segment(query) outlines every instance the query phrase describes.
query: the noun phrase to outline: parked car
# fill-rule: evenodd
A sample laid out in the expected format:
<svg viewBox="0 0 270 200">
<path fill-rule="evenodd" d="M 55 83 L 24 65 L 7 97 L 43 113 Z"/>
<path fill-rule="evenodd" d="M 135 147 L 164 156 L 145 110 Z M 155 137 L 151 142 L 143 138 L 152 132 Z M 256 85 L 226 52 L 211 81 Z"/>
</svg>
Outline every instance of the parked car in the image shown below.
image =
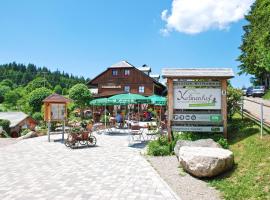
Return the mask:
<svg viewBox="0 0 270 200">
<path fill-rule="evenodd" d="M 242 90 L 243 96 L 246 96 L 247 89 L 245 88 L 243 89 Z"/>
<path fill-rule="evenodd" d="M 252 96 L 253 87 L 248 87 L 246 93 L 246 95 L 247 97 Z"/>
<path fill-rule="evenodd" d="M 266 90 L 265 91 L 265 86 L 254 86 L 252 90 L 252 96 L 255 97 L 261 97 L 265 94 Z"/>
</svg>

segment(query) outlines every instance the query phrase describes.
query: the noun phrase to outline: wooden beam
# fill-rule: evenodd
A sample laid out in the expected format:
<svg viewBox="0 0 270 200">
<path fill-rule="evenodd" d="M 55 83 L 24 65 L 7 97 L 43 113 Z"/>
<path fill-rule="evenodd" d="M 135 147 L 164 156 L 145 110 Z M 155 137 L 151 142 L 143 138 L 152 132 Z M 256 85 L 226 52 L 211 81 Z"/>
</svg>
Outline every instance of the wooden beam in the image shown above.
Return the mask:
<svg viewBox="0 0 270 200">
<path fill-rule="evenodd" d="M 222 114 L 223 121 L 224 133 L 224 137 L 227 138 L 228 138 L 227 127 L 227 80 L 223 80 L 225 79 L 221 80 L 222 97 L 221 98 Z"/>
<path fill-rule="evenodd" d="M 168 140 L 171 141 L 172 139 L 172 135 L 171 124 L 173 113 L 173 97 L 174 99 L 173 92 L 173 79 L 169 78 L 167 79 L 168 93 L 168 121 L 167 125 L 168 133 Z"/>
</svg>

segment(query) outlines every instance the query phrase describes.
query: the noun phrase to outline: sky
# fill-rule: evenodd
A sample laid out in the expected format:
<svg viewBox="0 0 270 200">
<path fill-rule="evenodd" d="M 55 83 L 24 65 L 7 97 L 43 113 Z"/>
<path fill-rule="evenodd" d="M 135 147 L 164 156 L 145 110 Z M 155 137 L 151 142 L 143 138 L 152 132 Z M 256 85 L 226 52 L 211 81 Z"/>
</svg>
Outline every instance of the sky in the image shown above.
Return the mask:
<svg viewBox="0 0 270 200">
<path fill-rule="evenodd" d="M 161 68 L 172 67 L 176 68 L 203 67 L 227 67 L 232 68 L 236 75 L 232 82 L 235 87 L 249 86 L 249 75 L 237 76 L 239 62 L 235 61 L 240 53 L 241 37 L 243 33 L 242 26 L 247 23 L 243 18 L 248 11 L 254 0 L 132 0 L 23 0 L 0 0 L 0 11 L 0 64 L 15 62 L 27 64 L 32 63 L 40 67 L 45 66 L 52 70 L 56 69 L 87 78 L 93 78 L 108 67 L 122 60 L 126 60 L 135 66 L 139 67 L 145 64 L 153 68 L 151 72 L 161 74 Z"/>
</svg>

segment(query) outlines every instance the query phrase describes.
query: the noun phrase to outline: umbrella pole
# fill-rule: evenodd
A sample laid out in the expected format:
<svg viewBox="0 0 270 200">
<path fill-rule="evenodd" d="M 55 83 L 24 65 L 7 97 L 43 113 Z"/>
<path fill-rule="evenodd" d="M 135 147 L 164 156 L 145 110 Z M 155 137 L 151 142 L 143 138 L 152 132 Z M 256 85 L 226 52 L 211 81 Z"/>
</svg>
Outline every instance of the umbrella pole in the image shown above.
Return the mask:
<svg viewBox="0 0 270 200">
<path fill-rule="evenodd" d="M 162 122 L 161 117 L 162 115 L 161 114 L 162 110 L 162 106 L 160 106 L 160 124 L 158 125 L 161 125 L 161 120 Z"/>
<path fill-rule="evenodd" d="M 105 113 L 105 130 L 106 128 L 106 102 L 105 105 L 105 111 L 104 109 Z"/>
</svg>

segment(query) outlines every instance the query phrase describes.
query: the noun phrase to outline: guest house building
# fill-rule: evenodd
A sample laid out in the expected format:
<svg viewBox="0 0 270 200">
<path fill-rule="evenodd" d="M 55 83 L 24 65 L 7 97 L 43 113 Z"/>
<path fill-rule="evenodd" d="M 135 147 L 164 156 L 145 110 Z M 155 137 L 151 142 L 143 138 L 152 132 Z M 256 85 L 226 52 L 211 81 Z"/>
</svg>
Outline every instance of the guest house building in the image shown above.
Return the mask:
<svg viewBox="0 0 270 200">
<path fill-rule="evenodd" d="M 133 93 L 140 94 L 144 96 L 150 96 L 154 94 L 159 95 L 163 95 L 167 88 L 161 83 L 159 81 L 160 76 L 151 74 L 151 68 L 145 64 L 141 67 L 137 68 L 131 64 L 126 61 L 122 61 L 109 67 L 103 72 L 88 82 L 88 86 L 96 98 L 103 97 L 109 97 L 113 95 L 124 93 Z"/>
</svg>

